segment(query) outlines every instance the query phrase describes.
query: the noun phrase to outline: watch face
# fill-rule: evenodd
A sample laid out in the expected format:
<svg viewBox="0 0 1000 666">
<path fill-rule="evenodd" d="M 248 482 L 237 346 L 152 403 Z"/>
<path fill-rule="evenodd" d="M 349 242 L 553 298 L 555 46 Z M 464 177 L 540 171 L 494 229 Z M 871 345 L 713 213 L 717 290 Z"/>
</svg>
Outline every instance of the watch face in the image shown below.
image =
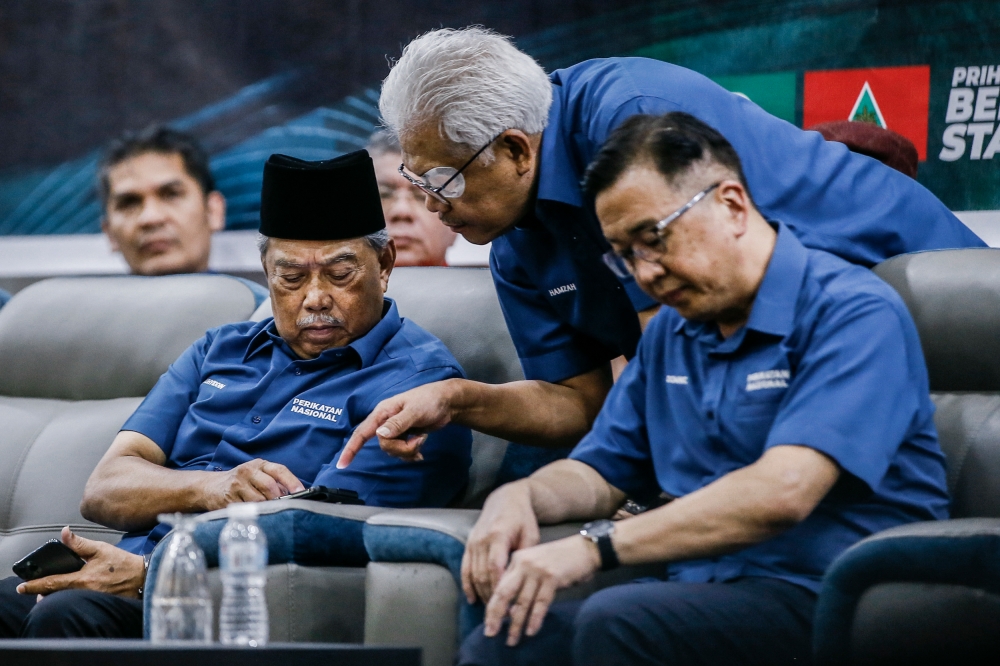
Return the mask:
<svg viewBox="0 0 1000 666">
<path fill-rule="evenodd" d="M 599 538 L 610 535 L 614 530 L 615 526 L 613 521 L 605 519 L 594 521 L 585 524 L 580 533 L 588 537 L 595 538 Z"/>
</svg>

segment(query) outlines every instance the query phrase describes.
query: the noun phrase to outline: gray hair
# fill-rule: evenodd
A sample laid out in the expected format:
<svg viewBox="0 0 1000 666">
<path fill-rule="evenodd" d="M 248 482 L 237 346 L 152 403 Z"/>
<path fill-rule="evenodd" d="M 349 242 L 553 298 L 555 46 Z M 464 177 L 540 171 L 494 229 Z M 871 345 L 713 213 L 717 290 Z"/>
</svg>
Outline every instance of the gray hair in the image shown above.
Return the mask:
<svg viewBox="0 0 1000 666">
<path fill-rule="evenodd" d="M 528 134 L 539 134 L 545 129 L 552 100 L 552 88 L 543 68 L 532 58 L 515 47 L 510 38 L 479 26 L 473 26 L 463 29 L 439 29 L 424 34 L 408 44 L 382 84 L 379 106 L 383 124 L 401 139 L 428 123 L 435 123 L 442 138 L 470 151 L 476 150 L 507 129 L 519 129 Z M 491 147 L 483 152 L 481 159 L 487 164 L 494 158 Z"/>
<path fill-rule="evenodd" d="M 383 229 L 363 237 L 368 243 L 377 253 L 381 253 L 389 243 L 390 237 L 387 229 Z M 269 245 L 270 237 L 258 233 L 256 239 L 256 245 L 260 253 L 262 260 L 266 254 Z"/>
<path fill-rule="evenodd" d="M 369 138 L 366 148 L 372 158 L 376 158 L 386 154 L 401 154 L 401 148 L 397 137 L 389 131 L 385 130 L 378 130 L 372 134 Z"/>
</svg>

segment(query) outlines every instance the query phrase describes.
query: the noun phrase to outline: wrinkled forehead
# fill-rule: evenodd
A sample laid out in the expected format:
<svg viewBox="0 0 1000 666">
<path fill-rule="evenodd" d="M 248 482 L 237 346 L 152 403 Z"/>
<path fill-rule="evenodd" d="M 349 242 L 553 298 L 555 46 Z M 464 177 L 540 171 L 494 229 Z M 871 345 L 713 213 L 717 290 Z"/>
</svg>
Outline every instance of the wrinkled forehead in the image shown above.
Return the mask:
<svg viewBox="0 0 1000 666">
<path fill-rule="evenodd" d="M 370 245 L 363 237 L 350 239 L 330 241 L 300 240 L 273 238 L 269 240 L 266 258 L 272 265 L 308 269 L 317 268 L 342 263 L 350 263 L 359 265 L 378 264 L 378 256 Z"/>
<path fill-rule="evenodd" d="M 463 155 L 467 148 L 442 137 L 437 127 L 433 125 L 422 125 L 421 127 L 401 136 L 400 141 L 402 152 L 402 161 L 406 168 L 415 174 L 420 175 L 433 168 L 443 166 L 458 168 L 464 162 Z"/>
</svg>

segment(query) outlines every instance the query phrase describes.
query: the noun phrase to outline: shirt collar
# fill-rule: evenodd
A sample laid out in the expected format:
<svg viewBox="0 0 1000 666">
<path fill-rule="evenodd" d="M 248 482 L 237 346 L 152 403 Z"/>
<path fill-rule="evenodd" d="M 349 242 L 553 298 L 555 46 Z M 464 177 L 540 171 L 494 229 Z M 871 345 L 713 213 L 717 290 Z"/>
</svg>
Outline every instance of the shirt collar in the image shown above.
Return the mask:
<svg viewBox="0 0 1000 666">
<path fill-rule="evenodd" d="M 579 183 L 577 179 L 577 169 L 568 144 L 562 131 L 564 94 L 564 90 L 557 79 L 553 78 L 553 100 L 549 112 L 547 125 L 542 136 L 537 197 L 539 201 L 554 201 L 580 208 L 584 207 Z"/>
<path fill-rule="evenodd" d="M 807 250 L 786 226 L 779 222 L 770 224 L 778 231 L 776 242 L 765 274 L 757 293 L 746 328 L 760 332 L 785 337 L 793 331 L 796 305 L 806 271 L 808 256 Z"/>
<path fill-rule="evenodd" d="M 312 360 L 329 362 L 341 357 L 344 349 L 351 349 L 360 357 L 362 369 L 373 365 L 380 352 L 401 328 L 402 324 L 395 301 L 385 297 L 382 318 L 369 332 L 345 346 L 324 350 L 317 358 Z M 250 340 L 243 360 L 246 361 L 269 344 L 278 345 L 287 350 L 292 356 L 296 356 L 277 332 L 271 317 Z"/>
<path fill-rule="evenodd" d="M 743 328 L 783 337 L 789 335 L 794 327 L 795 308 L 806 271 L 808 256 L 807 250 L 788 228 L 780 222 L 769 222 L 777 230 L 777 239 L 763 279 L 756 295 L 748 322 Z M 718 337 L 717 326 L 712 322 L 691 321 L 679 317 L 674 327 L 674 333 L 683 332 L 690 337 L 709 334 Z M 743 337 L 742 330 L 726 341 L 738 346 Z"/>
</svg>

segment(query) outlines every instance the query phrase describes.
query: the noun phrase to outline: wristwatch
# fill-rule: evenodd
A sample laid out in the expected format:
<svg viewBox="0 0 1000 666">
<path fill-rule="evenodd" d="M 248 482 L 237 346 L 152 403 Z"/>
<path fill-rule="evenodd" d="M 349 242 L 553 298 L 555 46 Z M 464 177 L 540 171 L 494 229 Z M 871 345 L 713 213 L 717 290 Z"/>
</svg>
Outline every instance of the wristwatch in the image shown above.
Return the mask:
<svg viewBox="0 0 1000 666">
<path fill-rule="evenodd" d="M 148 575 L 148 571 L 152 555 L 152 553 L 146 553 L 142 555 L 144 567 L 143 577 L 143 581 L 137 592 L 140 600 L 144 598 L 144 594 L 146 587 L 146 579 Z"/>
<path fill-rule="evenodd" d="M 611 537 L 615 530 L 615 524 L 612 520 L 603 519 L 586 523 L 580 531 L 581 536 L 588 539 L 597 545 L 601 559 L 601 571 L 607 571 L 619 566 L 620 562 L 612 544 Z"/>
</svg>

